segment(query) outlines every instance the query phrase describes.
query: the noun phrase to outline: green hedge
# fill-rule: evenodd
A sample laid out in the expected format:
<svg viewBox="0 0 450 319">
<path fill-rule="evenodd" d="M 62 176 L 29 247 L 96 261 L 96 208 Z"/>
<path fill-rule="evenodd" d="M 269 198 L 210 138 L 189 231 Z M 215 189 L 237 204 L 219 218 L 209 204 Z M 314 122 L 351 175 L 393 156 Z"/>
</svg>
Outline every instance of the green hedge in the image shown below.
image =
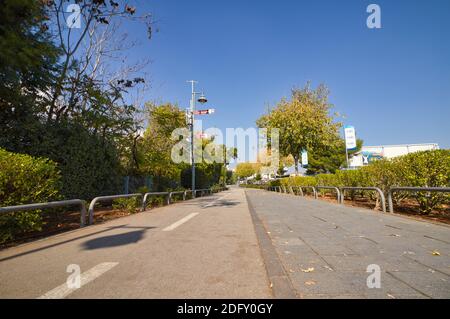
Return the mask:
<svg viewBox="0 0 450 319">
<path fill-rule="evenodd" d="M 356 170 L 338 171 L 334 174 L 321 174 L 314 176 L 301 176 L 288 178 L 271 182 L 269 186 L 335 186 L 339 187 L 344 186 L 361 187 L 374 186 L 379 188 L 386 194 L 391 187 L 400 186 L 425 187 L 450 187 L 450 150 L 434 150 L 432 151 L 416 152 L 389 160 L 380 160 Z M 424 214 L 429 214 L 432 210 L 440 208 L 444 203 L 448 203 L 450 195 L 441 193 L 414 193 L 400 192 L 395 194 L 394 200 L 397 204 L 402 198 L 409 197 L 416 199 L 419 204 L 420 211 Z M 352 199 L 357 192 L 349 192 Z"/>
<path fill-rule="evenodd" d="M 55 163 L 45 158 L 37 158 L 26 155 L 13 153 L 0 149 L 0 207 L 17 205 L 31 203 L 36 203 L 59 199 L 59 194 L 61 186 L 60 179 L 60 174 Z M 13 239 L 15 235 L 29 231 L 40 230 L 42 226 L 42 218 L 39 211 L 28 211 L 0 215 L 0 243 Z"/>
</svg>

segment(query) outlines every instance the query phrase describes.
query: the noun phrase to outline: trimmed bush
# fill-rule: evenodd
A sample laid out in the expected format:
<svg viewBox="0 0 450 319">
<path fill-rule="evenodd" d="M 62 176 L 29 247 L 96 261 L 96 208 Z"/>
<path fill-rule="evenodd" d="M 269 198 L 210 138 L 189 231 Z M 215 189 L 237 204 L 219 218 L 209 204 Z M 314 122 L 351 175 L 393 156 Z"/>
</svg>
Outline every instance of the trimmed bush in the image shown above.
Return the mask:
<svg viewBox="0 0 450 319">
<path fill-rule="evenodd" d="M 446 187 L 450 185 L 450 150 L 437 150 L 433 151 L 429 151 L 413 153 L 404 156 L 395 160 L 397 167 L 396 173 L 399 181 L 399 185 L 405 186 L 422 187 Z M 420 210 L 423 214 L 428 214 L 434 209 L 440 208 L 443 203 L 449 202 L 450 196 L 446 193 L 432 193 L 421 192 L 412 194 L 412 197 L 416 199 L 419 204 Z"/>
<path fill-rule="evenodd" d="M 433 150 L 413 153 L 390 160 L 380 160 L 356 170 L 337 171 L 336 174 L 321 174 L 314 176 L 300 176 L 287 178 L 270 182 L 268 186 L 333 186 L 340 187 L 344 186 L 357 187 L 368 187 L 372 186 L 380 188 L 386 196 L 391 187 L 400 186 L 423 187 L 450 187 L 450 150 Z M 394 194 L 394 203 L 398 204 L 400 200 L 408 197 L 416 199 L 419 204 L 420 213 L 429 214 L 432 210 L 440 208 L 444 203 L 448 203 L 450 195 L 441 193 L 418 193 L 398 192 Z M 361 191 L 352 191 L 347 193 L 353 199 L 358 194 L 368 193 Z M 371 191 L 370 195 L 373 200 L 376 194 Z"/>
<path fill-rule="evenodd" d="M 8 152 L 0 148 L 0 206 L 11 206 L 23 204 L 45 202 L 59 199 L 59 193 L 61 185 L 60 180 L 60 174 L 55 163 L 45 158 L 37 158 L 26 155 Z M 42 226 L 42 218 L 39 211 L 27 211 L 25 212 L 9 213 L 0 215 L 0 243 L 13 239 L 17 234 L 32 231 L 40 230 Z"/>
</svg>

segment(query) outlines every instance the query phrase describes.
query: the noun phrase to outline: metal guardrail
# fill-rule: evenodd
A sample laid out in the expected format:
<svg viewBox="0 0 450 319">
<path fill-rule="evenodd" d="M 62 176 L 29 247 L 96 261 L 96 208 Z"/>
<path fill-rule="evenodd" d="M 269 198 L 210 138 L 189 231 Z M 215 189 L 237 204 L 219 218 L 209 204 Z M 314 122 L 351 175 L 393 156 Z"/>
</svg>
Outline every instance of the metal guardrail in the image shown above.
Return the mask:
<svg viewBox="0 0 450 319">
<path fill-rule="evenodd" d="M 142 211 L 145 210 L 148 197 L 162 195 L 167 195 L 167 204 L 170 204 L 171 197 L 175 194 L 183 194 L 183 200 L 186 200 L 187 193 L 191 193 L 193 194 L 192 198 L 195 198 L 195 193 L 200 191 L 202 196 L 206 193 L 212 194 L 212 189 L 200 189 L 196 190 L 188 190 L 176 192 L 153 192 L 142 194 L 143 193 L 128 194 L 105 196 L 100 196 L 93 199 L 90 203 L 88 211 L 89 218 L 88 223 L 93 224 L 94 211 L 95 205 L 100 202 L 105 201 L 123 198 L 139 197 L 143 197 L 142 204 Z M 20 211 L 35 210 L 58 207 L 76 205 L 80 206 L 80 228 L 86 225 L 86 201 L 78 199 L 73 199 L 71 200 L 67 200 L 41 203 L 37 203 L 4 207 L 0 207 L 0 213 L 8 213 Z M 223 189 L 222 187 L 219 191 Z"/>
<path fill-rule="evenodd" d="M 175 192 L 170 192 L 168 196 L 168 203 L 169 205 L 172 201 L 172 195 L 183 194 L 183 200 L 185 200 L 185 191 L 173 191 Z"/>
<path fill-rule="evenodd" d="M 136 193 L 134 194 L 119 195 L 103 196 L 97 197 L 93 199 L 90 203 L 89 208 L 89 224 L 91 225 L 93 224 L 94 210 L 95 204 L 99 202 L 117 199 L 124 198 L 136 197 L 140 197 L 144 196 L 140 193 Z"/>
<path fill-rule="evenodd" d="M 378 193 L 381 203 L 383 212 L 386 212 L 386 204 L 385 197 L 383 193 L 380 188 L 374 187 L 340 187 L 341 192 L 341 196 L 340 203 L 343 204 L 345 199 L 345 190 L 362 190 L 375 191 Z"/>
<path fill-rule="evenodd" d="M 74 200 L 53 201 L 55 202 L 40 203 L 20 205 L 14 206 L 0 207 L 0 213 L 6 213 L 22 211 L 33 210 L 37 210 L 46 208 L 50 208 L 68 206 L 76 205 L 80 206 L 80 214 L 81 212 L 80 221 L 80 227 L 84 227 L 86 218 L 86 201 L 78 199 L 72 199 Z"/>
<path fill-rule="evenodd" d="M 450 187 L 393 187 L 389 189 L 388 194 L 389 212 L 392 213 L 394 212 L 392 196 L 394 192 L 400 191 L 419 192 L 450 192 Z"/>
<path fill-rule="evenodd" d="M 186 200 L 188 192 L 189 193 L 193 194 L 192 193 L 192 190 L 185 190 L 183 196 L 183 201 Z M 191 196 L 193 196 L 192 194 Z"/>
<path fill-rule="evenodd" d="M 304 188 L 307 189 L 312 189 L 313 191 L 313 195 L 316 200 L 317 198 L 318 197 L 316 188 L 313 186 L 298 186 L 302 189 Z M 303 194 L 303 189 L 302 192 Z"/>
<path fill-rule="evenodd" d="M 340 202 L 341 194 L 339 188 L 332 186 L 315 186 L 316 190 L 316 194 L 317 192 L 317 190 L 323 189 L 328 190 L 326 189 L 331 190 L 335 190 L 337 194 L 337 199 L 338 203 Z M 317 194 L 316 195 L 317 197 Z"/>
<path fill-rule="evenodd" d="M 295 187 L 295 188 L 299 190 L 300 196 L 302 196 L 303 198 L 304 194 L 302 188 L 299 186 L 298 186 L 290 187 L 293 189 Z M 294 194 L 295 195 L 296 195 L 295 191 Z"/>
<path fill-rule="evenodd" d="M 207 193 L 211 194 L 212 192 L 212 190 L 210 189 L 199 189 L 194 191 L 196 192 L 200 191 L 201 192 L 201 196 L 204 196 L 205 193 Z"/>
<path fill-rule="evenodd" d="M 143 199 L 141 211 L 145 211 L 147 203 L 148 197 L 153 196 L 158 196 L 165 195 L 167 196 L 166 203 L 166 204 L 170 204 L 170 200 L 169 196 L 170 196 L 169 192 L 148 192 L 150 193 L 145 193 Z"/>
</svg>

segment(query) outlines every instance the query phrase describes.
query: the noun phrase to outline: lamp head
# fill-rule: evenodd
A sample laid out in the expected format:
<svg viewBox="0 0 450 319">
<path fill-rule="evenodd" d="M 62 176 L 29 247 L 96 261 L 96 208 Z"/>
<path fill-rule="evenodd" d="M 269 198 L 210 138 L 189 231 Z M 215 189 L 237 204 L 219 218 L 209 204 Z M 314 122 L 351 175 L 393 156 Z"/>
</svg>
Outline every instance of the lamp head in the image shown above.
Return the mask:
<svg viewBox="0 0 450 319">
<path fill-rule="evenodd" d="M 204 94 L 202 93 L 198 100 L 199 103 L 203 104 L 207 102 L 207 100 Z"/>
</svg>

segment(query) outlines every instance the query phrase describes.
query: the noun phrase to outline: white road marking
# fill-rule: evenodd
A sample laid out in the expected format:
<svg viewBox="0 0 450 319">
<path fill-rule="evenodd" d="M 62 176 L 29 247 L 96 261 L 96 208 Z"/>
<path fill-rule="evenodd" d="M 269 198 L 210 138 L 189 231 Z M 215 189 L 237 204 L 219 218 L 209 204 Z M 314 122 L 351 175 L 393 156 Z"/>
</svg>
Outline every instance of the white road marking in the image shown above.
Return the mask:
<svg viewBox="0 0 450 319">
<path fill-rule="evenodd" d="M 60 299 L 64 298 L 75 291 L 79 289 L 84 285 L 94 280 L 106 272 L 110 270 L 115 267 L 119 263 L 115 262 L 106 262 L 97 265 L 90 269 L 80 275 L 80 281 L 81 283 L 80 288 L 69 288 L 67 282 L 61 285 L 39 297 L 36 299 Z"/>
<path fill-rule="evenodd" d="M 229 194 L 222 196 L 208 204 L 202 207 L 203 208 L 207 208 L 213 206 L 219 201 L 225 199 Z"/>
<path fill-rule="evenodd" d="M 171 231 L 183 224 L 192 218 L 199 214 L 200 213 L 192 213 L 174 223 L 167 227 L 162 230 L 164 231 Z"/>
</svg>

